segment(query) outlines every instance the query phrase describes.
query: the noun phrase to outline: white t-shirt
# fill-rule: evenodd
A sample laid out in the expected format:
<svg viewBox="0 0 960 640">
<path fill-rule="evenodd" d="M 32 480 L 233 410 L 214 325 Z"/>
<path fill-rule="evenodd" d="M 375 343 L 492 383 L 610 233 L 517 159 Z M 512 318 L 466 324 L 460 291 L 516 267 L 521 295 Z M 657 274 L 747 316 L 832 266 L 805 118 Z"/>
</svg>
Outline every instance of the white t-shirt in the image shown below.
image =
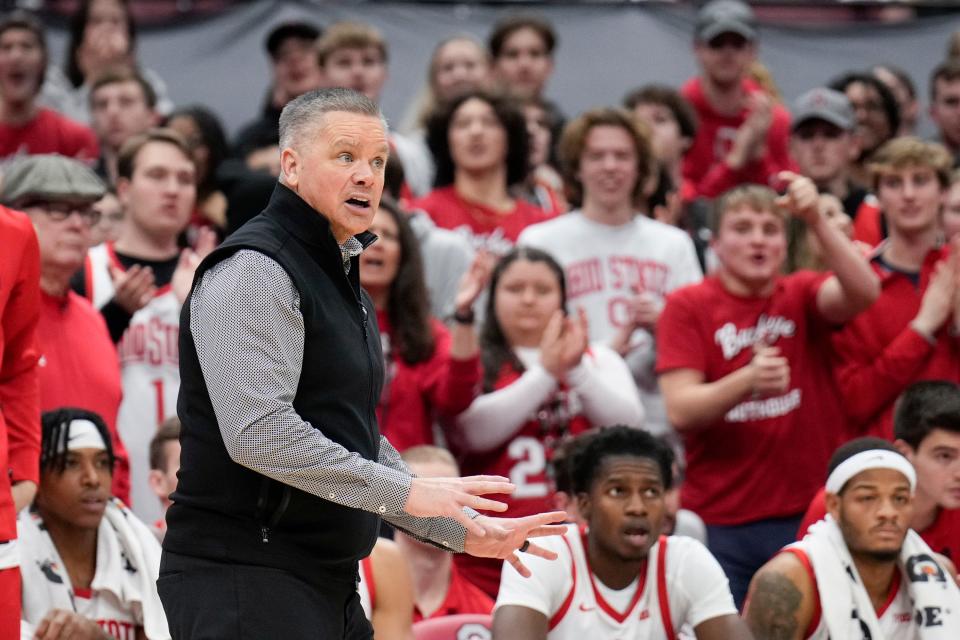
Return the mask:
<svg viewBox="0 0 960 640">
<path fill-rule="evenodd" d="M 501 584 L 495 610 L 505 606 L 523 606 L 542 613 L 549 622 L 548 640 L 602 640 L 665 639 L 669 636 L 663 618 L 668 618 L 675 633 L 686 634 L 702 622 L 718 617 L 737 614 L 726 577 L 717 562 L 705 547 L 693 539 L 677 536 L 663 537 L 650 550 L 645 572 L 624 589 L 614 590 L 603 585 L 592 573 L 585 553 L 582 532 L 572 524 L 563 536 L 540 538 L 538 544 L 557 553 L 558 560 L 550 561 L 531 555 L 524 555 L 524 561 L 533 575 L 529 578 L 521 577 L 509 563 L 504 563 Z M 660 590 L 666 590 L 667 608 L 661 607 Z M 665 556 L 663 571 L 658 567 Z"/>
<path fill-rule="evenodd" d="M 648 294 L 661 306 L 667 294 L 680 287 L 701 281 L 702 274 L 692 240 L 685 231 L 638 214 L 625 225 L 613 226 L 592 221 L 578 210 L 524 229 L 517 243 L 548 251 L 565 270 L 569 308 L 584 307 L 588 317 L 591 341 L 609 343 L 628 319 L 628 301 L 642 291 Z M 648 331 L 636 331 L 631 341 L 637 346 L 625 358 L 640 389 L 647 417 L 646 428 L 658 434 L 667 430 L 665 412 L 654 372 L 655 339 Z"/>
</svg>

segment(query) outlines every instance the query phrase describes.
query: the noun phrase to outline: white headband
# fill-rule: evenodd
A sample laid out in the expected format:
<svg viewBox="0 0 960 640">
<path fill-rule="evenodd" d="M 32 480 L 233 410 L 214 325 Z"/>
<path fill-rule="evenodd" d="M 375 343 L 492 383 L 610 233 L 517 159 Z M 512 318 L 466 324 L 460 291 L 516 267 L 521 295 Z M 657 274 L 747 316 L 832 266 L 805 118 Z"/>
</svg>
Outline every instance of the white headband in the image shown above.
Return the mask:
<svg viewBox="0 0 960 640">
<path fill-rule="evenodd" d="M 908 478 L 912 494 L 916 488 L 916 473 L 909 461 L 902 455 L 896 452 L 882 449 L 875 449 L 861 452 L 849 458 L 837 466 L 829 476 L 826 483 L 826 489 L 828 493 L 838 494 L 849 480 L 858 474 L 866 470 L 877 469 L 889 469 L 901 472 Z"/>
<path fill-rule="evenodd" d="M 70 451 L 85 448 L 106 450 L 107 448 L 103 438 L 95 425 L 91 421 L 84 419 L 76 419 L 71 422 L 69 442 L 67 444 L 67 450 Z"/>
</svg>

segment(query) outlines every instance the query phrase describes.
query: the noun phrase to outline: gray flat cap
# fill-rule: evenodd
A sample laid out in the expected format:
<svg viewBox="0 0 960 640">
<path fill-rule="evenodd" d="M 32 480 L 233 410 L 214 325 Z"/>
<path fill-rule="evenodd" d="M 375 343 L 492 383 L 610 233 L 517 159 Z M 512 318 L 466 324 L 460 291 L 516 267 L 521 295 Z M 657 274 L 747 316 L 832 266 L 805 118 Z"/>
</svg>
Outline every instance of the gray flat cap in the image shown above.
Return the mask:
<svg viewBox="0 0 960 640">
<path fill-rule="evenodd" d="M 0 187 L 0 202 L 9 205 L 29 199 L 45 200 L 98 201 L 106 191 L 106 184 L 88 167 L 79 161 L 56 154 L 26 156 L 15 160 L 4 170 Z"/>
</svg>

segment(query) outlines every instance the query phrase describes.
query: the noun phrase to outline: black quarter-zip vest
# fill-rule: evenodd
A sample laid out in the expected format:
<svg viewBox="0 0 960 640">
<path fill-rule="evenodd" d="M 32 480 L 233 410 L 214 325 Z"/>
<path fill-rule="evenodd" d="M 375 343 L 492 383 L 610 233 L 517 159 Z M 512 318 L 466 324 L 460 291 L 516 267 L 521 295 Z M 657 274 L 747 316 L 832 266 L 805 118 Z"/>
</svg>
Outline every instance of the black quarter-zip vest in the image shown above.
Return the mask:
<svg viewBox="0 0 960 640">
<path fill-rule="evenodd" d="M 357 561 L 370 553 L 380 525 L 377 514 L 345 507 L 270 479 L 233 461 L 227 453 L 199 363 L 190 323 L 190 296 L 183 306 L 180 327 L 180 359 L 181 385 L 177 411 L 182 422 L 180 479 L 167 515 L 168 528 L 163 544 L 166 550 L 180 554 L 223 561 L 269 566 L 287 570 L 311 582 L 354 580 Z M 199 265 L 194 282 L 199 282 L 207 269 L 243 248 L 265 253 L 283 267 L 299 293 L 305 333 L 302 369 L 293 405 L 299 416 L 327 437 L 368 460 L 377 460 L 380 437 L 374 412 L 383 382 L 383 362 L 373 303 L 359 285 L 357 257 L 353 258 L 349 274 L 345 274 L 340 249 L 326 220 L 289 188 L 278 184 L 266 209 L 236 232 Z M 366 245 L 376 237 L 363 233 L 356 238 Z"/>
</svg>

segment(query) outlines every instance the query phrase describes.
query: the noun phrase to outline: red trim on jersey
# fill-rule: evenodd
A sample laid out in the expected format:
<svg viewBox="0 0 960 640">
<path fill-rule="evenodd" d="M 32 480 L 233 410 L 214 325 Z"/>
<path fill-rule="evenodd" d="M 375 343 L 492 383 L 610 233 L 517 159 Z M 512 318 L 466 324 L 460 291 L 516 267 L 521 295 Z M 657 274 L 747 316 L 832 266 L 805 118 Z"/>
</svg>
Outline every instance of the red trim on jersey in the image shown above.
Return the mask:
<svg viewBox="0 0 960 640">
<path fill-rule="evenodd" d="M 647 562 L 645 559 L 639 570 L 639 583 L 636 589 L 633 597 L 623 613 L 616 611 L 603 597 L 597 587 L 592 570 L 590 567 L 589 556 L 587 552 L 587 545 L 586 532 L 582 531 L 581 533 L 584 550 L 584 557 L 588 568 L 590 581 L 596 601 L 599 607 L 613 619 L 622 624 L 629 616 L 640 600 L 646 585 Z"/>
<path fill-rule="evenodd" d="M 808 627 L 805 635 L 806 639 L 811 637 L 819 624 L 822 611 L 816 577 L 814 570 L 807 554 L 802 550 L 798 548 L 788 548 L 783 551 L 791 553 L 800 560 L 814 584 L 815 600 L 815 605 L 814 614 Z M 900 589 L 902 577 L 898 568 L 894 574 L 885 603 L 880 608 L 875 610 L 877 618 L 881 618 L 894 601 Z"/>
<path fill-rule="evenodd" d="M 104 243 L 109 262 L 115 267 L 121 271 L 125 271 L 125 268 L 119 259 L 115 251 L 114 244 L 111 240 Z"/>
<path fill-rule="evenodd" d="M 577 581 L 576 560 L 569 542 L 564 535 L 561 539 L 567 547 L 571 558 L 572 586 L 561 606 L 549 621 L 548 626 L 548 630 L 553 630 L 562 620 L 568 611 L 572 603 L 576 591 Z"/>
<path fill-rule="evenodd" d="M 673 627 L 670 611 L 667 588 L 665 566 L 667 546 L 667 536 L 660 536 L 657 560 L 657 581 L 658 597 L 663 627 L 667 638 L 672 640 L 677 637 Z"/>
<path fill-rule="evenodd" d="M 887 599 L 880 609 L 876 610 L 876 614 L 878 619 L 884 614 L 893 602 L 900 589 L 902 577 L 899 568 L 897 568 L 894 573 Z"/>
<path fill-rule="evenodd" d="M 74 587 L 73 590 L 75 596 L 80 598 L 90 600 L 93 596 L 93 592 L 92 588 L 78 588 Z"/>
<path fill-rule="evenodd" d="M 816 630 L 819 625 L 822 612 L 816 576 L 810 560 L 806 553 L 802 549 L 796 548 L 789 548 L 782 550 L 794 555 L 801 563 L 808 573 L 814 588 L 814 613 L 803 637 L 810 638 Z"/>
<path fill-rule="evenodd" d="M 368 594 L 370 600 L 371 616 L 375 609 L 376 595 L 376 589 L 372 561 L 369 555 L 361 560 L 366 580 Z"/>
</svg>

